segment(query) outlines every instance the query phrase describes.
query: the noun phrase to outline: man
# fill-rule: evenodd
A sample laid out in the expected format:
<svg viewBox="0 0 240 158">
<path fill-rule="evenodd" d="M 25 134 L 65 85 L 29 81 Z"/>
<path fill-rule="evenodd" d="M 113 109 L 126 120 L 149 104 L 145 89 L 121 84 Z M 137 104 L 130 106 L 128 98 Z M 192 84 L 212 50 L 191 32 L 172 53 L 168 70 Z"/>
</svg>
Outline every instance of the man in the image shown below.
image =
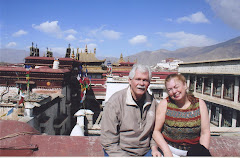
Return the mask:
<svg viewBox="0 0 240 158">
<path fill-rule="evenodd" d="M 154 127 L 155 115 L 155 108 L 157 103 L 150 95 L 147 91 L 152 76 L 150 68 L 148 66 L 137 64 L 135 64 L 129 74 L 129 84 L 128 88 L 124 89 L 113 94 L 105 105 L 102 118 L 101 125 L 101 143 L 104 149 L 105 155 L 106 156 L 161 156 L 160 152 L 157 150 L 157 146 L 152 138 L 152 132 Z"/>
</svg>

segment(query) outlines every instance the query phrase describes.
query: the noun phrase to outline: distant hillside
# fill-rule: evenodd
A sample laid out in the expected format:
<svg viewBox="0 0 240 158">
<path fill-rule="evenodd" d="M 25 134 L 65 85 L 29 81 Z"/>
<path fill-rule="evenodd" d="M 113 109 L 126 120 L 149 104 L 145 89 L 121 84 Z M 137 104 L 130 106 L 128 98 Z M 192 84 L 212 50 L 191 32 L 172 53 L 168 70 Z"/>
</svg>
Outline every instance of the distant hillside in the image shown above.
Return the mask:
<svg viewBox="0 0 240 158">
<path fill-rule="evenodd" d="M 219 59 L 234 58 L 240 58 L 240 37 L 238 37 L 231 40 L 225 42 L 210 46 L 204 47 L 193 53 L 195 54 L 191 54 L 187 57 L 183 58 L 183 61 L 194 61 L 211 60 Z"/>
<path fill-rule="evenodd" d="M 0 49 L 0 63 L 24 63 L 25 61 L 25 57 L 29 56 L 30 52 L 28 51 L 23 50 L 11 49 Z M 61 56 L 61 55 L 57 53 L 53 53 L 54 58 L 55 57 L 57 57 Z M 40 52 L 40 56 L 43 56 L 44 53 L 42 52 Z"/>
<path fill-rule="evenodd" d="M 203 47 L 189 47 L 178 49 L 174 51 L 170 51 L 161 49 L 160 50 L 152 51 L 145 51 L 138 53 L 137 54 L 125 57 L 124 60 L 130 59 L 130 61 L 134 61 L 136 58 L 139 64 L 140 63 L 150 65 L 155 65 L 162 60 L 166 59 L 167 58 L 176 58 L 184 61 L 185 62 L 195 61 L 212 60 L 220 59 L 235 58 L 240 58 L 240 37 L 238 37 L 228 41 L 220 43 L 215 45 Z M 146 59 L 147 56 L 147 61 Z"/>
<path fill-rule="evenodd" d="M 11 63 L 23 63 L 25 62 L 24 58 L 29 55 L 29 52 L 28 52 L 24 50 L 8 49 L 0 49 L 0 62 Z"/>
<path fill-rule="evenodd" d="M 182 60 L 185 62 L 195 61 L 212 60 L 220 59 L 235 58 L 240 58 L 240 36 L 233 39 L 224 42 L 209 46 L 203 47 L 189 47 L 178 49 L 174 51 L 171 51 L 163 49 L 158 50 L 154 51 L 143 51 L 133 55 L 124 57 L 124 60 L 133 62 L 137 59 L 138 63 L 140 63 L 150 65 L 155 65 L 163 60 L 167 58 L 174 58 Z M 20 63 L 24 62 L 24 58 L 29 55 L 29 52 L 23 50 L 7 49 L 0 49 L 1 60 L 0 62 L 19 63 Z M 98 59 L 106 59 L 106 61 L 111 61 L 112 63 L 116 62 L 120 59 L 118 58 L 110 57 L 104 58 L 106 57 L 98 57 Z M 55 58 L 57 56 L 60 56 L 56 54 L 58 53 L 54 53 Z"/>
</svg>

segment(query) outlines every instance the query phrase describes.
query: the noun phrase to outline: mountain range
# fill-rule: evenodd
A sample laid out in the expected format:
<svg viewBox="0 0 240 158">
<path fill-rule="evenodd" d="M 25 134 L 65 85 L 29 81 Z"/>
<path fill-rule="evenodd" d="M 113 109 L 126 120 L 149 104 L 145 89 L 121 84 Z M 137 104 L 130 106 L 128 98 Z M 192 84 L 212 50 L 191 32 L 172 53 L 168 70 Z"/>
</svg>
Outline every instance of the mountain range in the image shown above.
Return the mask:
<svg viewBox="0 0 240 158">
<path fill-rule="evenodd" d="M 134 55 L 128 56 L 123 59 L 126 61 L 133 61 L 137 59 L 138 63 L 140 63 L 150 65 L 155 65 L 163 60 L 167 58 L 173 58 L 181 60 L 185 62 L 201 61 L 212 60 L 224 59 L 235 58 L 240 58 L 240 36 L 233 39 L 224 42 L 209 46 L 203 47 L 187 47 L 175 50 L 176 51 L 171 51 L 163 49 L 158 50 L 154 51 L 143 51 L 138 53 Z M 147 56 L 147 61 L 146 59 Z"/>
<path fill-rule="evenodd" d="M 210 60 L 224 59 L 235 58 L 240 58 L 240 36 L 224 42 L 209 46 L 201 47 L 187 47 L 178 49 L 174 51 L 164 50 L 166 49 L 161 49 L 153 51 L 144 51 L 137 53 L 136 54 L 124 57 L 124 60 L 127 61 L 133 62 L 133 61 L 137 60 L 138 63 L 149 65 L 155 65 L 165 59 L 169 58 L 173 58 L 181 60 L 185 62 L 201 61 Z M 0 49 L 0 56 L 1 62 L 12 63 L 24 63 L 24 58 L 29 55 L 29 52 L 24 50 L 6 49 Z M 96 57 L 99 59 L 106 59 L 106 61 L 111 61 L 112 63 L 116 62 L 120 59 L 119 58 L 111 57 Z M 54 56 L 59 56 L 59 54 L 55 53 L 54 52 Z M 146 59 L 147 56 L 147 61 Z"/>
</svg>

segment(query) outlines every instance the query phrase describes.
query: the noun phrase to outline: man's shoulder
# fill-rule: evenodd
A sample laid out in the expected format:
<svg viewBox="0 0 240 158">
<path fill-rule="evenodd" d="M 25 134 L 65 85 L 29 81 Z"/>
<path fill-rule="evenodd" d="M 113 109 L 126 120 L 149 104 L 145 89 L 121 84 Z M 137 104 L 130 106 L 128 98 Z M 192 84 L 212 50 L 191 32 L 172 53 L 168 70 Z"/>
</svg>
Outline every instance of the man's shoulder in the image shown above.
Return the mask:
<svg viewBox="0 0 240 158">
<path fill-rule="evenodd" d="M 108 100 L 107 102 L 116 102 L 117 100 L 121 100 L 125 98 L 126 98 L 127 93 L 127 89 L 129 88 L 125 88 L 123 89 L 118 91 L 113 94 L 112 95 Z"/>
<path fill-rule="evenodd" d="M 124 89 L 118 91 L 113 94 L 110 98 L 115 97 L 120 97 L 126 95 L 127 91 L 128 88 L 124 88 Z"/>
<path fill-rule="evenodd" d="M 125 88 L 116 92 L 110 97 L 106 103 L 106 105 L 104 106 L 111 108 L 115 107 L 115 108 L 119 106 L 124 102 L 126 101 L 123 101 L 127 99 L 126 98 L 127 88 Z"/>
</svg>

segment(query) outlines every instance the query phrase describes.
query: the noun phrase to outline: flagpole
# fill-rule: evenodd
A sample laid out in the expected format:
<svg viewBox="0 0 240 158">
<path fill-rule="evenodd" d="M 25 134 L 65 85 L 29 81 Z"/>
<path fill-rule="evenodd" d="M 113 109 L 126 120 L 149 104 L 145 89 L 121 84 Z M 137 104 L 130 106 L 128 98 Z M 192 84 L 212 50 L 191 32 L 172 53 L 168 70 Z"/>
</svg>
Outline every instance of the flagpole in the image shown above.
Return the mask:
<svg viewBox="0 0 240 158">
<path fill-rule="evenodd" d="M 27 65 L 26 72 L 27 70 L 26 75 L 27 89 L 27 98 L 29 101 L 30 97 L 30 87 L 29 89 L 30 85 L 29 87 L 30 81 L 30 75 L 29 77 L 30 71 L 30 67 L 31 66 Z"/>
</svg>

